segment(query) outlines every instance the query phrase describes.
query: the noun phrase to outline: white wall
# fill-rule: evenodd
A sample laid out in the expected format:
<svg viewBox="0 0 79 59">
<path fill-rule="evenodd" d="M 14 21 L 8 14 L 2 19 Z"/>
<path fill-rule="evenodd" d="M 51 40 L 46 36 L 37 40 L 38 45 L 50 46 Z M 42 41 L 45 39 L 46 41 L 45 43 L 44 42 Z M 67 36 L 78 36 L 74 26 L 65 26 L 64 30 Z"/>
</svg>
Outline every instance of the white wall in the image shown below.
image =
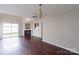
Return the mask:
<svg viewBox="0 0 79 59">
<path fill-rule="evenodd" d="M 75 10 L 77 11 L 72 11 L 65 13 L 64 13 L 60 15 L 54 16 L 51 17 L 47 16 L 40 20 L 40 23 L 42 19 L 43 25 L 43 41 L 47 42 L 54 45 L 67 49 L 75 52 L 79 53 L 79 10 Z M 38 30 L 37 32 L 39 32 Z M 37 33 L 36 35 L 38 35 Z"/>
<path fill-rule="evenodd" d="M 40 20 L 34 20 L 32 23 L 32 27 L 33 25 L 32 30 L 32 36 L 33 36 L 37 37 L 42 38 L 42 34 L 41 36 L 42 33 L 41 32 L 42 26 L 41 28 L 42 24 Z M 39 27 L 35 28 L 34 25 L 35 23 L 39 23 Z"/>
<path fill-rule="evenodd" d="M 23 19 L 21 17 L 15 16 L 4 14 L 0 14 L 0 26 L 1 27 L 3 26 L 1 24 L 4 23 L 15 23 L 19 24 L 19 36 L 23 36 L 22 32 L 23 34 Z M 0 33 L 2 32 L 1 28 L 0 29 L 1 32 Z M 2 35 L 3 34 L 1 34 L 1 35 Z"/>
<path fill-rule="evenodd" d="M 73 12 L 68 12 L 64 14 L 57 16 L 52 17 L 48 17 L 44 19 L 43 20 L 43 41 L 48 42 L 48 43 L 62 47 L 76 52 L 79 52 L 79 11 L 71 11 Z"/>
</svg>

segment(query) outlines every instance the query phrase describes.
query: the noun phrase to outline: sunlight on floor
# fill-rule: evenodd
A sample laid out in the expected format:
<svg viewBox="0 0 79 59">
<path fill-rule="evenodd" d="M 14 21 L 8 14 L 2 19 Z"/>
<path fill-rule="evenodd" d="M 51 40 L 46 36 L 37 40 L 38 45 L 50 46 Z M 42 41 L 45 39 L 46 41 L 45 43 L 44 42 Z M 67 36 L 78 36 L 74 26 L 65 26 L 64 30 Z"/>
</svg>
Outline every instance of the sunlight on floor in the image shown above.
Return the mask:
<svg viewBox="0 0 79 59">
<path fill-rule="evenodd" d="M 16 50 L 19 46 L 20 43 L 18 37 L 14 37 L 12 38 L 6 38 L 1 41 L 2 45 L 0 45 L 0 46 L 2 49 L 3 50 L 8 50 L 6 51 L 11 50 Z"/>
</svg>

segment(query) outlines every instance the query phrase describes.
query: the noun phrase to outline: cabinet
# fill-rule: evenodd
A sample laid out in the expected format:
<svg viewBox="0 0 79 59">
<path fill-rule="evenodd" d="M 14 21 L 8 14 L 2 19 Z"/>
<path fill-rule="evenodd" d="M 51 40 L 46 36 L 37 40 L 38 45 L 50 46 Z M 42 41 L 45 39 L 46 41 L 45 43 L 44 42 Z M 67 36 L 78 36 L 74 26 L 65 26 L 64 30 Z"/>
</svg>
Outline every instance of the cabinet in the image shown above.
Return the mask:
<svg viewBox="0 0 79 59">
<path fill-rule="evenodd" d="M 31 30 L 24 30 L 24 37 L 28 39 L 32 38 L 31 37 Z"/>
</svg>

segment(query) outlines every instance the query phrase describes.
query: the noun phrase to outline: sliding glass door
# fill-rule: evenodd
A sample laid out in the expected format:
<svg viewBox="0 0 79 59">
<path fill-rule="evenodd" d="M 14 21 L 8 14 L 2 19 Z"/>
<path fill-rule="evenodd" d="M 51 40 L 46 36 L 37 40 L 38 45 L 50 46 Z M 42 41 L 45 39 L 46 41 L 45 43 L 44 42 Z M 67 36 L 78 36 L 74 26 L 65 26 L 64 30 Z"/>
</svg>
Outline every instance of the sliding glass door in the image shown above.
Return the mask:
<svg viewBox="0 0 79 59">
<path fill-rule="evenodd" d="M 12 24 L 11 29 L 12 33 L 11 31 L 12 37 L 14 36 L 18 36 L 18 24 Z"/>
<path fill-rule="evenodd" d="M 3 23 L 3 38 L 9 37 L 18 36 L 18 24 L 10 23 Z"/>
</svg>

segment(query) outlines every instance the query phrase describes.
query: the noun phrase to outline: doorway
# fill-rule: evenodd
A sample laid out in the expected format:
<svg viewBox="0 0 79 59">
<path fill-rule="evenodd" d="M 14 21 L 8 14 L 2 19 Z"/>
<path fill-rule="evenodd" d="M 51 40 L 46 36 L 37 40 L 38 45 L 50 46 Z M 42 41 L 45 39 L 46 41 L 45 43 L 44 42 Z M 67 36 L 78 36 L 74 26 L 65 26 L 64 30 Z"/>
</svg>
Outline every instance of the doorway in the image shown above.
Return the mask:
<svg viewBox="0 0 79 59">
<path fill-rule="evenodd" d="M 19 32 L 18 29 L 18 24 L 12 23 L 3 23 L 3 38 L 11 37 L 18 36 L 19 36 L 18 33 Z"/>
</svg>

